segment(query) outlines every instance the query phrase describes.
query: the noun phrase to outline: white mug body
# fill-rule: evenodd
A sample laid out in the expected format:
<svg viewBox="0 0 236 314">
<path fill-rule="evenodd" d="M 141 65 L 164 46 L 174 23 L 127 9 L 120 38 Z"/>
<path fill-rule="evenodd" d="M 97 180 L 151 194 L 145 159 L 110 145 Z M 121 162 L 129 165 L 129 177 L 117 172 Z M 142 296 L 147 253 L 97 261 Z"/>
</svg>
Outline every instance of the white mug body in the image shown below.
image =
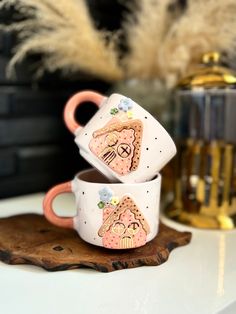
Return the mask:
<svg viewBox="0 0 236 314">
<path fill-rule="evenodd" d="M 77 214 L 74 218 L 74 228 L 83 240 L 92 244 L 113 249 L 121 249 L 138 247 L 143 245 L 150 241 L 157 235 L 159 223 L 159 213 L 160 197 L 161 177 L 159 173 L 156 178 L 148 182 L 132 184 L 112 183 L 100 183 L 104 179 L 95 169 L 82 172 L 75 177 L 72 184 L 72 188 L 76 201 Z M 89 182 L 89 180 L 95 180 L 95 182 Z"/>
<path fill-rule="evenodd" d="M 95 169 L 91 169 L 80 172 L 70 183 L 65 183 L 52 188 L 45 197 L 44 204 L 44 213 L 47 219 L 58 226 L 71 228 L 75 229 L 81 238 L 88 243 L 110 249 L 129 249 L 142 246 L 153 239 L 157 235 L 159 226 L 160 195 L 161 183 L 161 178 L 160 174 L 150 181 L 141 183 L 111 183 Z M 53 210 L 52 206 L 53 200 L 56 196 L 65 191 L 74 193 L 76 202 L 76 216 L 70 218 L 58 217 Z"/>
<path fill-rule="evenodd" d="M 176 153 L 176 147 L 172 139 L 168 133 L 158 121 L 148 112 L 138 104 L 132 100 L 120 94 L 112 94 L 109 98 L 104 97 L 99 105 L 99 109 L 84 127 L 79 127 L 74 131 L 75 137 L 75 141 L 79 148 L 81 154 L 92 166 L 96 168 L 112 182 L 134 183 L 147 181 L 154 177 L 169 161 Z"/>
</svg>

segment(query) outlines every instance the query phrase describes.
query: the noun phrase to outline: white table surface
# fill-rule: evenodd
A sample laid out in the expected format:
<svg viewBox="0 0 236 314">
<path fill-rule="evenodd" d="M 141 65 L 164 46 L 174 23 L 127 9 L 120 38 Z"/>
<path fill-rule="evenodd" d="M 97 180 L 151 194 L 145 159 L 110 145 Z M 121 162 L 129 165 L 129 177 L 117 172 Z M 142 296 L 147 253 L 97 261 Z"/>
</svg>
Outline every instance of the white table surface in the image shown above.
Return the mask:
<svg viewBox="0 0 236 314">
<path fill-rule="evenodd" d="M 195 230 L 172 222 L 162 216 L 164 222 L 179 230 L 190 230 L 194 235 L 189 245 L 175 249 L 171 254 L 168 261 L 160 266 L 144 267 L 117 271 L 110 273 L 100 273 L 91 269 L 81 269 L 57 272 L 48 272 L 35 266 L 21 265 L 7 265 L 0 262 L 0 314 L 7 314 L 109 314 L 137 314 L 179 314 L 213 314 L 217 313 L 226 314 L 236 314 L 236 230 L 227 232 Z M 29 212 L 36 213 L 42 213 L 42 205 L 43 194 L 35 194 L 0 201 L 0 216 L 5 217 L 10 215 Z M 72 215 L 74 211 L 73 199 L 68 195 L 62 195 L 56 201 L 55 208 L 69 208 Z"/>
</svg>

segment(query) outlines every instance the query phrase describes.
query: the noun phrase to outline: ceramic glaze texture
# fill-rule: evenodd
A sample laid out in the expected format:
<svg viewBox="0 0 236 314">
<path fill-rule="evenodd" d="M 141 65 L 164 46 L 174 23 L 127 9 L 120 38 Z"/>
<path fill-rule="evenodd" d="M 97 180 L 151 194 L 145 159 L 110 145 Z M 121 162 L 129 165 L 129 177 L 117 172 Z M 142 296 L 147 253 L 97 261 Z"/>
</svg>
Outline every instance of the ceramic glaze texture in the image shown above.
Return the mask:
<svg viewBox="0 0 236 314">
<path fill-rule="evenodd" d="M 142 125 L 141 121 L 137 120 L 125 122 L 121 122 L 116 119 L 112 119 L 110 123 L 103 128 L 93 133 L 93 138 L 90 143 L 89 146 L 91 150 L 94 154 L 114 171 L 121 175 L 127 174 L 131 171 L 135 171 L 138 167 L 140 156 L 140 151 L 142 136 Z"/>
<path fill-rule="evenodd" d="M 112 207 L 110 203 L 104 204 L 103 215 L 103 223 L 101 227 L 98 232 L 98 236 L 102 237 L 104 247 L 116 249 L 133 248 L 141 246 L 146 243 L 146 237 L 150 230 L 149 226 L 145 218 L 136 205 L 130 195 L 126 195 L 119 201 L 119 197 L 111 198 L 111 202 L 114 198 L 116 205 Z M 98 205 L 100 209 L 102 201 L 100 201 Z"/>
<path fill-rule="evenodd" d="M 161 178 L 159 174 L 156 179 L 148 182 L 137 184 L 126 184 L 116 183 L 112 184 L 92 183 L 83 181 L 76 177 L 72 183 L 72 188 L 76 198 L 77 215 L 74 218 L 74 227 L 82 239 L 92 244 L 113 249 L 123 249 L 139 247 L 152 240 L 156 235 L 158 231 L 159 219 L 159 210 L 160 194 Z"/>
<path fill-rule="evenodd" d="M 119 94 L 113 94 L 108 98 L 104 98 L 97 112 L 87 124 L 83 128 L 79 127 L 75 132 L 75 141 L 80 149 L 80 153 L 91 165 L 97 169 L 113 182 L 118 181 L 125 183 L 143 182 L 151 179 L 176 154 L 176 148 L 174 143 L 169 135 L 156 119 L 135 102 Z"/>
<path fill-rule="evenodd" d="M 105 127 L 98 130 L 93 133 L 93 138 L 90 142 L 89 146 L 91 151 L 101 160 L 114 171 L 120 175 L 128 174 L 131 171 L 135 171 L 138 167 L 140 156 L 140 150 L 142 138 L 142 122 L 137 119 L 132 121 L 133 113 L 131 110 L 133 107 L 133 100 L 124 97 L 120 102 L 117 108 L 112 108 L 109 113 L 114 116 L 106 125 Z"/>
<path fill-rule="evenodd" d="M 116 249 L 131 248 L 142 246 L 146 243 L 146 233 L 139 221 L 131 211 L 127 209 L 125 213 L 121 214 L 118 220 L 114 220 L 107 230 L 103 236 L 103 243 L 104 247 Z"/>
</svg>

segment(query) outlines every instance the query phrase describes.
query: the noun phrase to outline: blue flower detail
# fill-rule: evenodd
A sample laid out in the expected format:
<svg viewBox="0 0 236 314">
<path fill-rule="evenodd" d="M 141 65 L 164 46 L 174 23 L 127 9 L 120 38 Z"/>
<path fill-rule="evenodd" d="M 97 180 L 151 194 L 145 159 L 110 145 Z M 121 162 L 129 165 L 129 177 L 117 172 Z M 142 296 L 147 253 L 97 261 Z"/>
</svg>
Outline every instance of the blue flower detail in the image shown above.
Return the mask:
<svg viewBox="0 0 236 314">
<path fill-rule="evenodd" d="M 119 110 L 121 110 L 125 112 L 126 112 L 131 109 L 132 109 L 133 105 L 133 101 L 129 98 L 124 98 L 122 99 L 121 99 L 119 104 L 118 106 Z"/>
<path fill-rule="evenodd" d="M 100 199 L 103 202 L 110 202 L 112 198 L 113 194 L 112 190 L 110 188 L 106 187 L 105 187 L 99 191 Z"/>
</svg>

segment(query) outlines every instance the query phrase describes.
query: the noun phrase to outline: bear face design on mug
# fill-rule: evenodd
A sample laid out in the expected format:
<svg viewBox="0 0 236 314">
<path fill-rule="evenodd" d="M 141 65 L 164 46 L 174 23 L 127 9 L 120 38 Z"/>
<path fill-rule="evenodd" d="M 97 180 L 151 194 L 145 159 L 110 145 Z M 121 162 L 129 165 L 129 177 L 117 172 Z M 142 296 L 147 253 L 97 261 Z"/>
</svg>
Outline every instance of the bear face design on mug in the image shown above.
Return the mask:
<svg viewBox="0 0 236 314">
<path fill-rule="evenodd" d="M 111 182 L 115 182 L 119 181 L 125 183 L 143 182 L 154 177 L 175 154 L 176 150 L 175 144 L 167 132 L 153 116 L 131 99 L 119 94 L 112 94 L 109 98 L 92 91 L 84 91 L 76 94 L 70 98 L 65 107 L 64 116 L 65 123 L 69 129 L 75 136 L 75 140 L 80 150 L 80 154 L 93 166 L 106 176 Z M 75 119 L 75 111 L 81 104 L 87 101 L 95 103 L 99 109 L 86 125 L 83 128 Z"/>
<path fill-rule="evenodd" d="M 161 177 L 159 174 L 151 181 L 140 183 L 109 183 L 107 179 L 95 169 L 81 171 L 72 181 L 60 184 L 54 187 L 46 194 L 43 205 L 46 218 L 52 223 L 58 226 L 75 229 L 83 240 L 92 244 L 110 249 L 128 249 L 142 246 L 153 239 L 157 235 L 159 224 L 159 209 L 160 197 Z M 73 217 L 61 217 L 57 216 L 53 209 L 53 200 L 58 194 L 66 192 L 71 192 L 75 194 L 77 214 Z"/>
</svg>

